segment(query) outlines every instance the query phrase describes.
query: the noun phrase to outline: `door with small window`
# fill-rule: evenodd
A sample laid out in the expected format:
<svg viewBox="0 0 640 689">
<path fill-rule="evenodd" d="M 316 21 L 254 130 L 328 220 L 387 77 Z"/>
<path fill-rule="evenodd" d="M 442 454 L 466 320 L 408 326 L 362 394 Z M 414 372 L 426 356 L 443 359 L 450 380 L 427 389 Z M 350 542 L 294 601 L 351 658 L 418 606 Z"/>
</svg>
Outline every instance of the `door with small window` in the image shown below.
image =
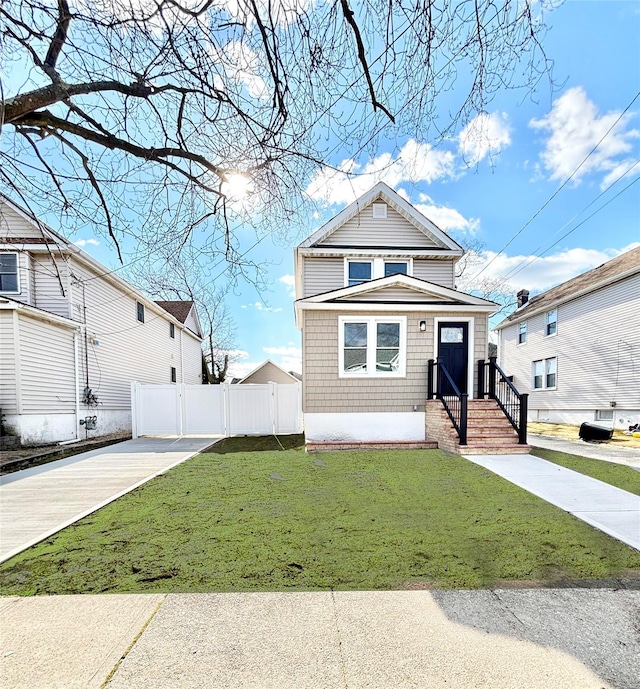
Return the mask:
<svg viewBox="0 0 640 689">
<path fill-rule="evenodd" d="M 438 360 L 447 370 L 460 393 L 466 393 L 468 380 L 468 323 L 454 322 L 439 322 L 438 327 Z M 452 395 L 454 391 L 448 380 L 443 375 L 440 388 L 442 395 Z"/>
</svg>

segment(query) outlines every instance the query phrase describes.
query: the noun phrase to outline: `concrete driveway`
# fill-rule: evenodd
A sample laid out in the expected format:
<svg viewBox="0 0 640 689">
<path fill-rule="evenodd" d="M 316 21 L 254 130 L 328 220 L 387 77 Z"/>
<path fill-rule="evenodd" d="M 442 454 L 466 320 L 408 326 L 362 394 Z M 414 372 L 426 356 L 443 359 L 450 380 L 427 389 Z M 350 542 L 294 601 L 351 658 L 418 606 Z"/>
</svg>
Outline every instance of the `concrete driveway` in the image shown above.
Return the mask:
<svg viewBox="0 0 640 689">
<path fill-rule="evenodd" d="M 0 563 L 62 529 L 196 454 L 216 442 L 219 438 L 199 438 L 141 438 L 127 441 L 0 477 Z"/>
<path fill-rule="evenodd" d="M 637 689 L 640 672 L 640 641 L 635 627 L 640 610 L 640 592 L 627 590 L 534 589 L 483 591 L 402 591 L 71 596 L 0 599 L 0 625 L 4 627 L 0 652 L 0 687 L 13 689 L 96 688 L 119 689 L 452 689 L 548 689 L 555 686 L 564 689 Z"/>
</svg>

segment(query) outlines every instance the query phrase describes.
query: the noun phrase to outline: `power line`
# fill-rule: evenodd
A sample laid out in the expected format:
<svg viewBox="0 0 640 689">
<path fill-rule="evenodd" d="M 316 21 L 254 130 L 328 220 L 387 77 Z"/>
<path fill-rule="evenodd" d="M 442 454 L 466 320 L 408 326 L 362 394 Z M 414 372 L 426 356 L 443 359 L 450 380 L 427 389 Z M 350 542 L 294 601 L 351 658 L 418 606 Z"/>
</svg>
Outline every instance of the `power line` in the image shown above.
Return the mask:
<svg viewBox="0 0 640 689">
<path fill-rule="evenodd" d="M 577 173 L 619 122 L 640 96 L 639 90 L 631 101 L 607 131 L 581 162 L 561 185 L 534 214 L 509 240 L 492 258 L 471 280 L 477 279 L 504 251 L 540 214 L 569 182 Z"/>
</svg>

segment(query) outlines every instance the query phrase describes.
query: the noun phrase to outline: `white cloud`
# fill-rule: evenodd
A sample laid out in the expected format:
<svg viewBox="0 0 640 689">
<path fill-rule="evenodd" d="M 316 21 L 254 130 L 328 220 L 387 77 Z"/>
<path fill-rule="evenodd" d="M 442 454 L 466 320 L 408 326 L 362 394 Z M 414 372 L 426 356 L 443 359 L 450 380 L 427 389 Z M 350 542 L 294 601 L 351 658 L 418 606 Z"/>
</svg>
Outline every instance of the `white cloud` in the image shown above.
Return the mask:
<svg viewBox="0 0 640 689">
<path fill-rule="evenodd" d="M 292 297 L 296 296 L 295 295 L 295 276 L 288 274 L 281 276 L 277 281 L 284 284 L 287 290 L 287 294 Z"/>
<path fill-rule="evenodd" d="M 92 238 L 88 239 L 79 239 L 74 242 L 75 245 L 82 248 L 88 245 L 97 246 L 101 245 L 100 244 L 99 240 Z"/>
<path fill-rule="evenodd" d="M 416 209 L 438 226 L 442 230 L 446 232 L 453 230 L 457 230 L 474 235 L 479 226 L 479 220 L 474 218 L 468 219 L 463 216 L 460 212 L 452 208 L 445 206 L 438 206 L 432 203 L 427 204 L 415 204 Z"/>
<path fill-rule="evenodd" d="M 604 136 L 603 140 L 573 177 L 573 181 L 577 183 L 590 172 L 607 173 L 603 186 L 610 184 L 616 178 L 612 175 L 617 168 L 627 169 L 633 161 L 620 159 L 633 149 L 633 140 L 640 136 L 640 131 L 629 128 L 629 116 L 622 117 L 609 134 L 605 135 L 620 116 L 620 112 L 610 112 L 600 116 L 596 104 L 588 98 L 583 88 L 575 87 L 567 91 L 553 103 L 551 111 L 544 117 L 530 120 L 529 126 L 550 134 L 540 158 L 551 179 L 563 180 L 569 177 Z"/>
<path fill-rule="evenodd" d="M 640 245 L 640 241 L 618 249 L 595 250 L 580 248 L 569 249 L 533 260 L 533 256 L 520 255 L 514 256 L 499 255 L 478 278 L 479 281 L 487 279 L 500 279 L 524 264 L 523 268 L 516 274 L 507 278 L 507 289 L 516 292 L 524 287 L 532 292 L 539 293 L 596 267 L 615 257 Z M 465 290 L 474 289 L 473 277 L 495 257 L 495 253 L 487 251 L 477 256 L 477 261 L 472 270 L 459 281 L 458 288 Z"/>
<path fill-rule="evenodd" d="M 288 346 L 274 347 L 263 347 L 263 351 L 268 355 L 268 357 L 287 371 L 302 372 L 302 355 L 301 348 L 289 344 Z"/>
<path fill-rule="evenodd" d="M 276 313 L 282 311 L 281 307 L 276 308 L 267 306 L 260 301 L 257 301 L 253 303 L 245 304 L 241 305 L 241 308 L 245 309 L 254 308 L 259 311 L 270 312 Z"/>
<path fill-rule="evenodd" d="M 511 143 L 510 128 L 506 113 L 495 112 L 493 113 L 482 113 L 475 117 L 462 131 L 459 136 L 459 151 L 465 162 L 469 165 L 476 165 L 488 155 L 492 156 L 497 154 Z"/>
<path fill-rule="evenodd" d="M 434 149 L 429 143 L 421 144 L 412 139 L 405 144 L 395 158 L 389 153 L 383 153 L 362 165 L 351 159 L 344 160 L 337 171 L 326 168 L 315 175 L 306 190 L 309 197 L 334 205 L 351 203 L 378 182 L 383 181 L 393 188 L 405 182 L 416 183 L 421 182 L 430 183 L 435 180 L 453 176 L 455 172 L 455 156 L 451 151 Z M 356 173 L 358 177 L 349 177 Z"/>
</svg>

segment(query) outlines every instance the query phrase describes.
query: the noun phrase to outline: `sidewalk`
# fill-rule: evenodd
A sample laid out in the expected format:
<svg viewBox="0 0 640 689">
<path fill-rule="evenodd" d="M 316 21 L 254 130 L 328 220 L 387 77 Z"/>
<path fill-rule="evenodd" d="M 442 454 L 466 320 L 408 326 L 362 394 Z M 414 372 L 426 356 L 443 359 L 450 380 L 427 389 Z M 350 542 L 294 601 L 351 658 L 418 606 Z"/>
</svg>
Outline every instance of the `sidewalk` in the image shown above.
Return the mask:
<svg viewBox="0 0 640 689">
<path fill-rule="evenodd" d="M 108 679 L 106 689 L 382 689 L 497 689 L 561 687 L 565 689 L 635 689 L 640 671 L 640 643 L 633 623 L 640 610 L 640 592 L 626 590 L 532 589 L 504 591 L 406 591 L 141 595 L 61 596 L 2 600 L 0 624 L 6 628 L 0 652 L 0 687 L 13 689 L 96 688 Z"/>
<path fill-rule="evenodd" d="M 583 521 L 634 548 L 640 550 L 640 497 L 595 479 L 531 455 L 467 455 L 465 458 L 486 468 L 518 486 L 575 516 Z"/>
<path fill-rule="evenodd" d="M 640 450 L 626 447 L 616 447 L 609 443 L 592 443 L 579 440 L 569 440 L 552 436 L 529 433 L 527 438 L 529 445 L 585 457 L 626 465 L 636 469 L 640 469 Z"/>
<path fill-rule="evenodd" d="M 89 514 L 172 467 L 186 460 L 216 442 L 219 438 L 138 438 L 9 474 L 0 477 L 0 563 Z"/>
</svg>

